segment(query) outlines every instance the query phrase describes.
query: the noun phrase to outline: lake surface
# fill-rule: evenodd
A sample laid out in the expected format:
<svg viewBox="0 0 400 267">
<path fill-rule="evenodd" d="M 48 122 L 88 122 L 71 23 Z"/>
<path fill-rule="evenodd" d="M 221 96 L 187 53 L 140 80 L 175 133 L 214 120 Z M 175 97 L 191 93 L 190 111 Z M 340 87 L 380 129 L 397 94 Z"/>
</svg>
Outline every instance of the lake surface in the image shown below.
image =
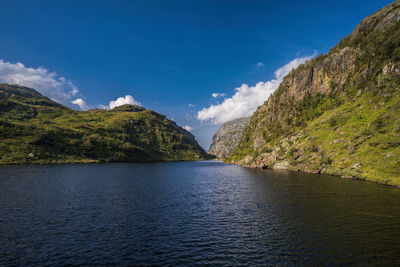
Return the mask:
<svg viewBox="0 0 400 267">
<path fill-rule="evenodd" d="M 156 163 L 122 163 L 75 165 L 34 165 L 0 166 L 0 266 L 17 265 L 138 265 L 228 265 L 303 265 L 328 264 L 387 265 L 400 264 L 400 190 L 361 181 L 345 180 L 336 177 L 298 173 L 285 171 L 254 170 L 212 161 L 198 162 Z"/>
</svg>

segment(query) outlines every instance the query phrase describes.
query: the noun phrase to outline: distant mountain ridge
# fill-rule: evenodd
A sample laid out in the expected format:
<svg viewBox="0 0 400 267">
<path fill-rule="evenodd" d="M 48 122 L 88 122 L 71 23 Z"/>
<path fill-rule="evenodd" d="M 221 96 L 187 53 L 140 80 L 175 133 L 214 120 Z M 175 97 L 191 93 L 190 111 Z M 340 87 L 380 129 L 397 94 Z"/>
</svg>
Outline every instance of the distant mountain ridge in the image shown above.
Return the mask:
<svg viewBox="0 0 400 267">
<path fill-rule="evenodd" d="M 34 89 L 16 85 L 0 84 L 0 164 L 27 163 L 54 163 L 87 162 L 134 161 L 170 161 L 207 159 L 207 154 L 198 144 L 193 135 L 162 115 L 139 106 L 125 105 L 117 107 L 111 110 L 96 109 L 85 111 L 76 111 L 57 103 L 42 95 Z"/>
<path fill-rule="evenodd" d="M 212 139 L 212 143 L 208 152 L 210 154 L 215 156 L 220 159 L 225 159 L 231 156 L 231 154 L 235 151 L 239 144 L 243 131 L 250 121 L 250 117 L 244 117 L 246 118 L 241 118 L 231 121 L 224 123 L 220 127 L 214 135 Z"/>
<path fill-rule="evenodd" d="M 277 91 L 271 95 L 267 101 L 256 110 L 244 132 L 237 150 L 230 157 L 229 161 L 245 166 L 252 167 L 296 170 L 308 172 L 340 175 L 344 177 L 353 177 L 390 185 L 400 185 L 400 0 L 398 0 L 364 19 L 349 36 L 343 39 L 325 55 L 320 56 L 303 64 L 286 76 Z"/>
</svg>

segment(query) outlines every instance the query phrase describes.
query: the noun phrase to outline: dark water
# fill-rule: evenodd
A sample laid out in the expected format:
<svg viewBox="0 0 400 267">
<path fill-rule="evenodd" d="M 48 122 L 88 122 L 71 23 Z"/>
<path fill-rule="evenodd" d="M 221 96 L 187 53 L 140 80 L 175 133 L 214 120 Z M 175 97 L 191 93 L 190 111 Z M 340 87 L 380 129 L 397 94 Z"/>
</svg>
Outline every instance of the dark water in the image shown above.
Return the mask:
<svg viewBox="0 0 400 267">
<path fill-rule="evenodd" d="M 9 166 L 0 166 L 0 266 L 17 265 L 141 265 L 248 265 L 341 265 L 389 265 L 400 264 L 400 190 L 360 181 L 344 180 L 334 177 L 303 174 L 283 171 L 252 170 L 216 162 L 183 162 L 175 163 Z"/>
</svg>

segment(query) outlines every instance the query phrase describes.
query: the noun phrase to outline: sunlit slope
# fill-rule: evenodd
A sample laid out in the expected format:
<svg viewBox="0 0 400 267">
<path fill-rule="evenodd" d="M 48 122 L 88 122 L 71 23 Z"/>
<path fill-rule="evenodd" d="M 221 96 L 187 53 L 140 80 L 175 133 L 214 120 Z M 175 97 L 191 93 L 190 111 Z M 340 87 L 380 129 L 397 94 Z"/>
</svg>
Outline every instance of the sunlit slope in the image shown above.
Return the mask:
<svg viewBox="0 0 400 267">
<path fill-rule="evenodd" d="M 363 20 L 352 33 L 326 54 L 318 57 L 304 64 L 286 76 L 279 88 L 253 115 L 249 125 L 245 130 L 239 146 L 230 160 L 242 165 L 256 167 L 299 170 L 318 173 L 326 173 L 360 178 L 386 184 L 400 185 L 400 4 L 399 0 Z"/>
<path fill-rule="evenodd" d="M 196 160 L 205 158 L 206 154 L 191 134 L 163 116 L 153 111 L 136 106 L 126 105 L 109 110 L 96 109 L 87 111 L 75 111 L 61 105 L 43 96 L 33 89 L 14 85 L 0 84 L 0 163 L 16 163 L 33 162 L 38 163 L 116 161 L 149 161 Z"/>
</svg>

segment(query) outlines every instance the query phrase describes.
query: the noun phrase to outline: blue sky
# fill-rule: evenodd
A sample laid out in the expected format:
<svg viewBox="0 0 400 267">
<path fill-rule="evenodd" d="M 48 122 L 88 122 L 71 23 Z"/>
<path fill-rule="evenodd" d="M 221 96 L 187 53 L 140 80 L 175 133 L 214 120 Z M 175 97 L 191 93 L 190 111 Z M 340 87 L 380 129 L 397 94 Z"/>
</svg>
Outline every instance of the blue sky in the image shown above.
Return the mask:
<svg viewBox="0 0 400 267">
<path fill-rule="evenodd" d="M 221 120 L 198 120 L 198 112 L 204 108 L 217 105 L 230 98 L 235 93 L 234 89 L 245 83 L 251 87 L 258 83 L 277 79 L 274 71 L 295 59 L 326 52 L 345 36 L 365 17 L 391 2 L 383 0 L 273 1 L 117 1 L 40 1 L 2 0 L 0 12 L 0 58 L 3 66 L 0 70 L 0 81 L 7 81 L 11 71 L 37 75 L 39 66 L 45 81 L 49 81 L 49 75 L 61 84 L 52 84 L 49 89 L 42 89 L 42 93 L 53 96 L 67 89 L 67 94 L 57 99 L 79 110 L 79 106 L 69 103 L 79 97 L 86 103 L 86 109 L 109 105 L 110 101 L 129 95 L 146 107 L 173 118 L 179 125 L 189 125 L 200 144 L 208 149 L 211 137 Z M 212 93 L 226 94 L 213 99 Z M 24 65 L 16 66 L 17 61 Z"/>
</svg>

